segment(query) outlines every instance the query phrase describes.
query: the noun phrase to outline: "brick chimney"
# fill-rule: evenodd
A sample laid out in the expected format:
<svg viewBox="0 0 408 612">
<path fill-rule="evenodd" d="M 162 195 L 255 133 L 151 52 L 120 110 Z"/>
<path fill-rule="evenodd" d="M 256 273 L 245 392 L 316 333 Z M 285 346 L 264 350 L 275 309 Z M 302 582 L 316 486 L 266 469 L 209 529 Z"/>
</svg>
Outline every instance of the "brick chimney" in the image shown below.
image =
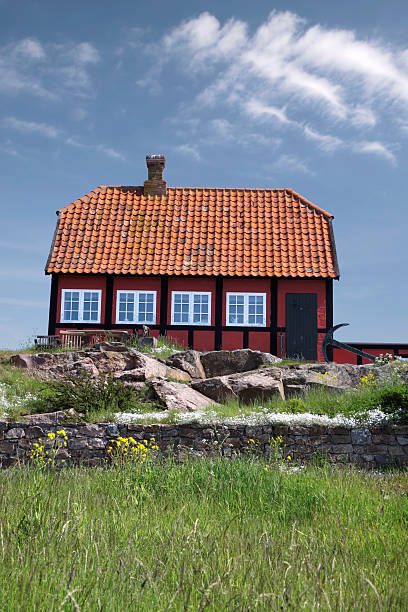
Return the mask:
<svg viewBox="0 0 408 612">
<path fill-rule="evenodd" d="M 146 160 L 148 171 L 148 178 L 144 183 L 144 196 L 166 196 L 166 183 L 163 179 L 163 172 L 165 165 L 165 155 L 147 155 Z"/>
</svg>

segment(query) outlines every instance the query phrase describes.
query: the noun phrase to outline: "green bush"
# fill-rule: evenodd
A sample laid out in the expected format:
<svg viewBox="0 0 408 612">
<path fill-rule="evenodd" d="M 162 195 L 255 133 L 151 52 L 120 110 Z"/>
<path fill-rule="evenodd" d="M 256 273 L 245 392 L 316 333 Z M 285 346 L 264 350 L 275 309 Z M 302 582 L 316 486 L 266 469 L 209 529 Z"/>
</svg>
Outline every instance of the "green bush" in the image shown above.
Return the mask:
<svg viewBox="0 0 408 612">
<path fill-rule="evenodd" d="M 287 400 L 286 399 L 285 406 L 285 412 L 294 414 L 307 412 L 306 411 L 306 407 L 305 409 L 304 403 L 301 398 L 295 397 Z"/>
<path fill-rule="evenodd" d="M 401 385 L 389 386 L 379 390 L 380 402 L 383 412 L 393 415 L 396 421 L 403 423 L 408 422 L 408 385 L 399 384 Z"/>
<path fill-rule="evenodd" d="M 116 412 L 131 412 L 140 408 L 140 402 L 137 394 L 132 388 L 125 385 L 110 375 L 100 375 L 95 378 L 84 372 L 77 376 L 68 375 L 61 379 L 47 381 L 30 405 L 31 412 L 47 412 L 51 410 L 65 410 L 72 409 L 84 415 L 85 419 L 91 418 L 94 413 L 103 413 L 112 414 Z"/>
</svg>

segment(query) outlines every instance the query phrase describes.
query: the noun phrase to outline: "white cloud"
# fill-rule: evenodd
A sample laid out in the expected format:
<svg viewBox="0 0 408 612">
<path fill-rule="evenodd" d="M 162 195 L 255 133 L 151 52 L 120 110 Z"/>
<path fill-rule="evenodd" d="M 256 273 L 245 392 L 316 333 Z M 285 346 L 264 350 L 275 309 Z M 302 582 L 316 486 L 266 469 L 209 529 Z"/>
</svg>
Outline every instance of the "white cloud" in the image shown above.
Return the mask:
<svg viewBox="0 0 408 612">
<path fill-rule="evenodd" d="M 246 30 L 247 26 L 242 22 L 231 18 L 222 28 L 217 18 L 205 11 L 198 17 L 186 21 L 172 31 L 169 35 L 165 36 L 164 41 L 165 47 L 170 50 L 177 48 L 182 51 L 187 48 L 194 54 L 194 60 L 199 61 L 204 60 L 211 56 L 215 59 L 220 55 L 225 57 L 233 54 L 241 47 L 246 44 L 247 38 Z"/>
<path fill-rule="evenodd" d="M 291 124 L 295 123 L 287 118 L 286 113 L 286 109 L 267 105 L 252 98 L 245 104 L 245 108 L 248 113 L 249 114 L 254 117 L 270 117 L 275 118 L 279 121 L 286 124 Z"/>
<path fill-rule="evenodd" d="M 354 144 L 354 150 L 359 153 L 369 153 L 377 155 L 389 161 L 394 164 L 396 163 L 396 158 L 394 154 L 390 151 L 388 147 L 382 143 L 377 141 L 366 142 L 362 142 Z"/>
<path fill-rule="evenodd" d="M 95 151 L 103 154 L 111 158 L 124 161 L 125 157 L 119 152 L 113 148 L 102 143 L 96 144 L 87 144 L 83 143 L 75 137 L 67 136 L 65 131 L 56 127 L 42 122 L 28 121 L 19 119 L 15 117 L 9 117 L 2 120 L 0 124 L 2 128 L 10 129 L 25 134 L 31 134 L 40 135 L 52 139 L 62 141 L 67 145 L 81 149 Z"/>
<path fill-rule="evenodd" d="M 66 99 L 66 95 L 88 97 L 94 94 L 89 69 L 100 61 L 99 51 L 89 42 L 56 44 L 44 43 L 28 37 L 10 44 L 0 47 L 0 89 L 3 93 L 16 94 L 22 93 L 44 98 L 55 101 Z"/>
<path fill-rule="evenodd" d="M 65 139 L 65 144 L 77 148 L 88 150 L 94 150 L 103 154 L 111 158 L 124 161 L 125 157 L 119 152 L 114 149 L 103 144 L 86 144 L 73 137 L 69 137 Z"/>
<path fill-rule="evenodd" d="M 21 120 L 14 117 L 9 117 L 4 119 L 1 123 L 3 127 L 9 128 L 22 133 L 31 134 L 35 133 L 43 136 L 49 138 L 54 139 L 58 137 L 62 132 L 54 126 L 45 123 L 39 122 Z"/>
<path fill-rule="evenodd" d="M 72 57 L 73 62 L 80 64 L 97 64 L 100 60 L 100 56 L 98 51 L 93 45 L 88 42 L 84 42 L 73 46 L 68 56 Z"/>
<path fill-rule="evenodd" d="M 0 144 L 0 153 L 4 154 L 10 157 L 19 158 L 23 157 L 21 155 L 15 147 L 13 143 L 9 138 L 4 144 Z"/>
<path fill-rule="evenodd" d="M 371 108 L 362 106 L 358 106 L 353 109 L 351 116 L 351 122 L 355 125 L 361 127 L 374 127 L 377 123 L 377 119 L 375 114 Z"/>
<path fill-rule="evenodd" d="M 408 51 L 378 40 L 364 40 L 352 30 L 329 28 L 307 22 L 294 13 L 273 11 L 258 28 L 251 32 L 248 24 L 233 17 L 222 24 L 213 14 L 205 12 L 180 24 L 168 33 L 157 46 L 156 82 L 165 63 L 173 61 L 188 75 L 197 91 L 190 108 L 192 116 L 204 105 L 208 114 L 216 110 L 218 121 L 229 120 L 231 106 L 237 114 L 242 113 L 250 123 L 271 122 L 270 130 L 280 124 L 281 128 L 294 128 L 324 151 L 334 151 L 343 147 L 358 153 L 359 149 L 350 130 L 371 131 L 387 119 L 395 121 L 395 105 L 408 111 Z M 371 145 L 365 152 L 375 152 L 390 161 L 394 156 L 385 143 L 380 147 Z M 152 81 L 141 78 L 138 83 L 152 88 Z M 378 142 L 372 135 L 366 142 Z M 258 132 L 265 137 L 265 131 L 257 127 Z M 252 127 L 245 125 L 250 133 Z"/>
<path fill-rule="evenodd" d="M 197 161 L 201 160 L 200 159 L 200 154 L 197 147 L 195 145 L 183 144 L 176 147 L 176 150 L 180 153 Z"/>
<path fill-rule="evenodd" d="M 302 172 L 306 174 L 314 174 L 309 168 L 305 162 L 291 155 L 283 154 L 276 160 L 272 166 L 274 170 L 281 172 Z"/>
<path fill-rule="evenodd" d="M 309 126 L 304 126 L 304 133 L 307 138 L 316 142 L 320 148 L 328 152 L 334 151 L 340 147 L 344 144 L 340 138 L 327 134 L 322 134 Z"/>
<path fill-rule="evenodd" d="M 27 38 L 18 42 L 12 49 L 12 53 L 17 56 L 19 55 L 27 59 L 34 60 L 45 60 L 46 56 L 44 49 L 40 42 L 33 39 Z"/>
<path fill-rule="evenodd" d="M 217 144 L 221 141 L 228 142 L 247 148 L 259 147 L 260 145 L 275 149 L 281 144 L 281 139 L 276 137 L 271 136 L 247 129 L 243 129 L 241 123 L 233 123 L 226 119 L 219 118 L 210 121 L 206 127 L 201 126 L 201 131 L 205 133 L 205 137 L 202 137 L 205 142 L 212 144 Z"/>
</svg>

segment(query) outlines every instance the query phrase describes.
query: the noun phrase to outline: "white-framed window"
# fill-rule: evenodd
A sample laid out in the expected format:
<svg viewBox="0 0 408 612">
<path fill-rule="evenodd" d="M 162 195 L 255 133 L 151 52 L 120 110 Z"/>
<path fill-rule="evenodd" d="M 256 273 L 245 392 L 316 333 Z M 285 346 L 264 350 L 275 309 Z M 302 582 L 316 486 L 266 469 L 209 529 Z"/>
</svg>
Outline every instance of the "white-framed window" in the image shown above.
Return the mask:
<svg viewBox="0 0 408 612">
<path fill-rule="evenodd" d="M 80 322 L 99 323 L 101 312 L 101 290 L 62 289 L 61 312 L 61 322 Z"/>
<path fill-rule="evenodd" d="M 266 326 L 266 293 L 233 293 L 227 292 L 226 315 L 226 324 L 229 326 Z"/>
<path fill-rule="evenodd" d="M 171 323 L 175 325 L 210 325 L 211 321 L 211 292 L 200 292 L 172 291 L 171 316 Z"/>
<path fill-rule="evenodd" d="M 127 291 L 122 290 L 117 291 L 116 308 L 116 323 L 122 323 L 155 324 L 156 320 L 156 291 Z"/>
</svg>

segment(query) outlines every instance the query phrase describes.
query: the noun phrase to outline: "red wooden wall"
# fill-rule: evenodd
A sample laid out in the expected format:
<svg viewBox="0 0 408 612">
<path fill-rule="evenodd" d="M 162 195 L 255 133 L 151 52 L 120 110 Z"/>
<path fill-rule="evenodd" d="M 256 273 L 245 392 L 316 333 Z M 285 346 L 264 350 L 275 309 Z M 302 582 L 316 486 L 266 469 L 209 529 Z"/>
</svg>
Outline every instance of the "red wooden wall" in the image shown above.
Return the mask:
<svg viewBox="0 0 408 612">
<path fill-rule="evenodd" d="M 112 302 L 111 321 L 105 321 L 105 306 L 109 290 L 107 277 L 100 275 L 59 275 L 55 319 L 55 332 L 66 329 L 94 328 L 93 324 L 60 324 L 61 300 L 62 289 L 102 289 L 101 320 L 98 328 L 112 329 L 117 328 L 131 330 L 140 326 L 116 325 L 116 291 L 121 290 L 153 290 L 157 292 L 156 301 L 156 324 L 151 326 L 152 335 L 158 336 L 164 330 L 167 336 L 183 346 L 188 346 L 193 337 L 193 347 L 198 350 L 213 350 L 216 345 L 217 328 L 216 313 L 216 292 L 217 282 L 215 277 L 190 277 L 176 276 L 168 278 L 166 287 L 167 303 L 164 307 L 166 314 L 166 321 L 160 320 L 160 313 L 163 308 L 163 279 L 158 277 L 116 276 L 111 281 L 111 298 Z M 276 279 L 273 286 L 270 278 L 224 278 L 222 282 L 222 315 L 219 320 L 220 348 L 230 350 L 247 346 L 252 349 L 269 352 L 271 347 L 271 334 L 274 341 L 277 332 L 277 348 L 276 353 L 280 355 L 280 335 L 282 334 L 285 349 L 285 330 L 286 318 L 285 307 L 286 293 L 317 293 L 318 358 L 322 359 L 320 347 L 326 328 L 326 283 L 325 279 Z M 266 328 L 238 328 L 226 326 L 226 292 L 243 292 L 266 293 Z M 171 325 L 171 291 L 211 291 L 211 324 L 207 330 L 205 326 L 192 327 Z M 275 313 L 276 319 L 271 321 L 271 312 Z"/>
</svg>

